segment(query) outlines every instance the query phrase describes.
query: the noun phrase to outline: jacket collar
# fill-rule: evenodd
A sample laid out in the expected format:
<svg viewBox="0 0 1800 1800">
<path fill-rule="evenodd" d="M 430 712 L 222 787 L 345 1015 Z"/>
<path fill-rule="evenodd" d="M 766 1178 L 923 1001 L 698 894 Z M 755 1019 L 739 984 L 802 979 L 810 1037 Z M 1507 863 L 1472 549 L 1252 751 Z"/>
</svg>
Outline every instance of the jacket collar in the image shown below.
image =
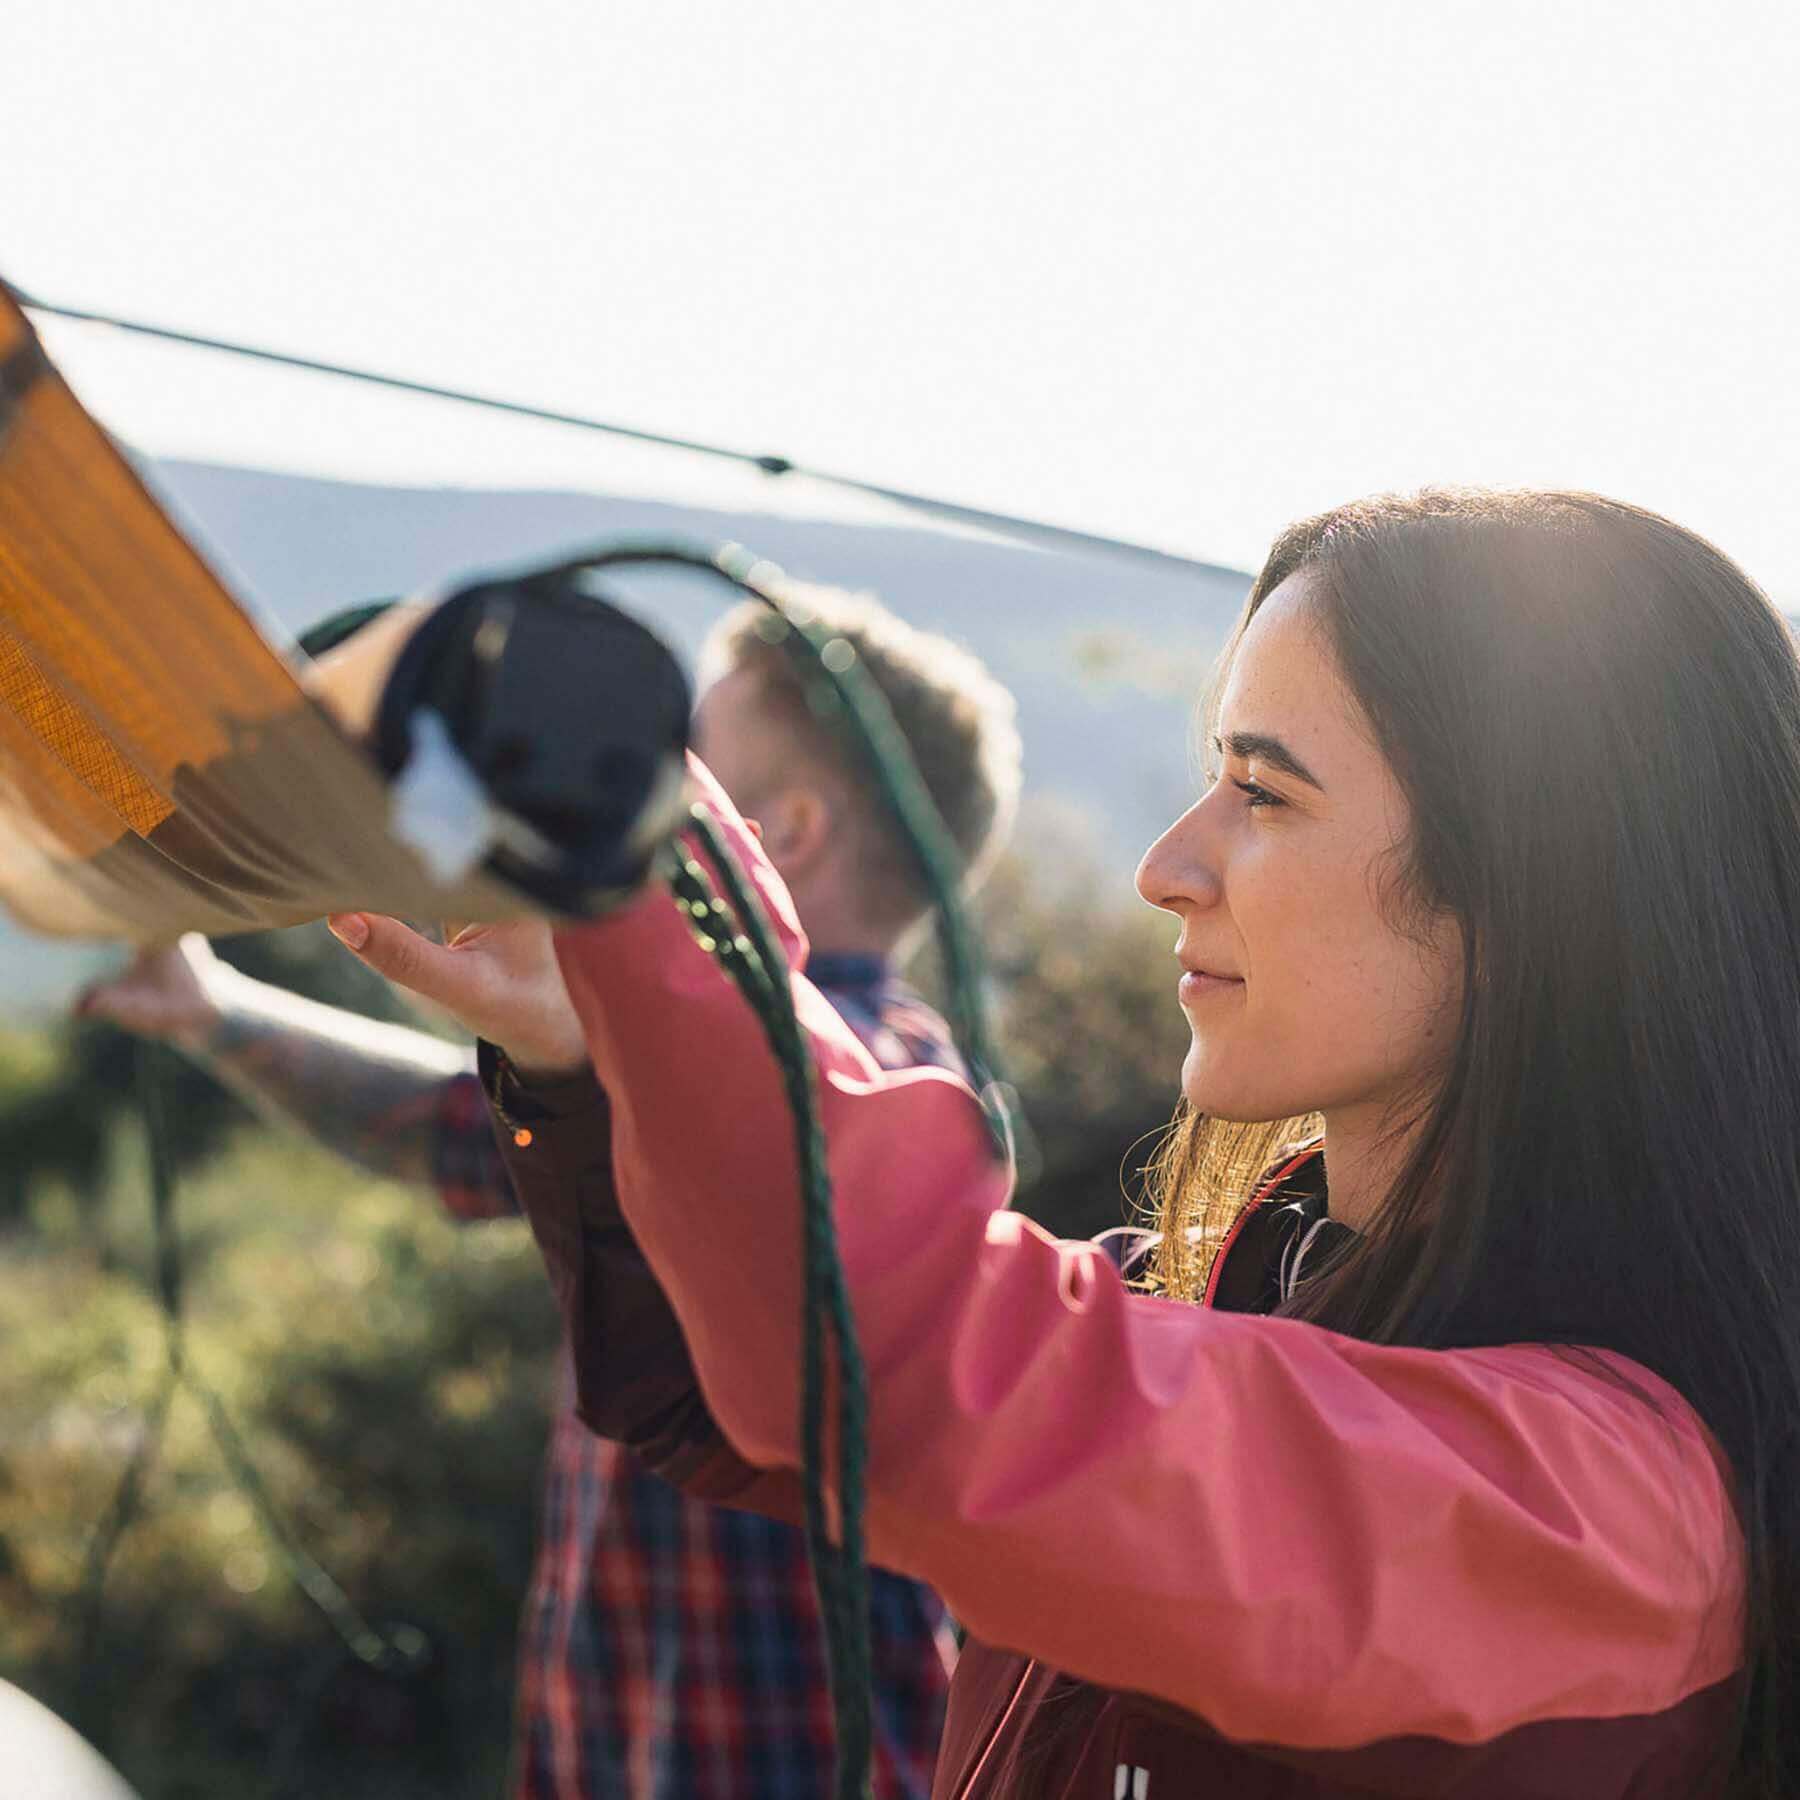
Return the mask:
<svg viewBox="0 0 1800 1800">
<path fill-rule="evenodd" d="M 1207 1285 L 1206 1304 L 1220 1310 L 1262 1313 L 1273 1312 L 1291 1293 L 1302 1275 L 1318 1272 L 1328 1258 L 1354 1240 L 1354 1232 L 1329 1218 L 1322 1140 L 1303 1146 L 1269 1173 L 1221 1246 Z"/>
<path fill-rule="evenodd" d="M 872 989 L 881 985 L 892 974 L 889 960 L 871 952 L 840 952 L 828 951 L 808 955 L 806 974 L 821 989 Z"/>
</svg>

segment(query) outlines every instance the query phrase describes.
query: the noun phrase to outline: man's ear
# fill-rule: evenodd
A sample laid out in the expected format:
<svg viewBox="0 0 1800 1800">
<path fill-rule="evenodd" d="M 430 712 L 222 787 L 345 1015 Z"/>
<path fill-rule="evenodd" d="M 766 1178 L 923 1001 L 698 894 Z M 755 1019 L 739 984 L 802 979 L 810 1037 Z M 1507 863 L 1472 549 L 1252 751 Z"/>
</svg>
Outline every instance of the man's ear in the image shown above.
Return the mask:
<svg viewBox="0 0 1800 1800">
<path fill-rule="evenodd" d="M 793 784 L 761 798 L 757 810 L 764 849 L 779 873 L 788 878 L 814 865 L 829 847 L 835 824 L 835 812 L 827 796 L 815 787 Z"/>
</svg>

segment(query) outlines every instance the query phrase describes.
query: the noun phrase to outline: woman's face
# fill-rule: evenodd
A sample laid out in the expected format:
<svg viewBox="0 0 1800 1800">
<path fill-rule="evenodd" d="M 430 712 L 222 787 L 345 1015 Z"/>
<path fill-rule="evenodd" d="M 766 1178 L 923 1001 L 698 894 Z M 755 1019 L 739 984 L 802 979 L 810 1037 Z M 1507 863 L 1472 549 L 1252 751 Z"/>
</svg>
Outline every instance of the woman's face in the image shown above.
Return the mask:
<svg viewBox="0 0 1800 1800">
<path fill-rule="evenodd" d="M 1179 918 L 1180 1001 L 1193 1034 L 1183 1070 L 1183 1092 L 1197 1109 L 1232 1120 L 1267 1120 L 1322 1111 L 1333 1125 L 1364 1109 L 1372 1120 L 1438 1072 L 1450 1041 L 1460 980 L 1459 938 L 1451 919 L 1409 918 L 1398 891 L 1409 828 L 1408 808 L 1308 604 L 1307 573 L 1301 570 L 1270 593 L 1246 629 L 1229 669 L 1218 720 L 1218 780 L 1147 852 L 1136 875 L 1140 895 Z"/>
</svg>

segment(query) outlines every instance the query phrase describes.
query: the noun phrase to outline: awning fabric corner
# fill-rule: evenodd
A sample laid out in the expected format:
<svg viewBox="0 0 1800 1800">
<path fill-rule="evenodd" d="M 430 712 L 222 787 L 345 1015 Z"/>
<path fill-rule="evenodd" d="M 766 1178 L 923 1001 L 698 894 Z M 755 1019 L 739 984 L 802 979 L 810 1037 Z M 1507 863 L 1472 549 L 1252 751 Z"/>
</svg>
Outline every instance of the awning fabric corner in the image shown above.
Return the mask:
<svg viewBox="0 0 1800 1800">
<path fill-rule="evenodd" d="M 306 692 L 292 662 L 271 644 L 166 514 L 50 363 L 28 320 L 0 286 L 0 904 L 41 933 L 163 942 L 189 929 L 217 933 L 293 924 L 335 909 L 366 908 L 416 917 L 490 917 L 520 910 L 519 898 L 481 876 L 443 887 L 389 831 L 387 790 L 371 760 Z"/>
</svg>

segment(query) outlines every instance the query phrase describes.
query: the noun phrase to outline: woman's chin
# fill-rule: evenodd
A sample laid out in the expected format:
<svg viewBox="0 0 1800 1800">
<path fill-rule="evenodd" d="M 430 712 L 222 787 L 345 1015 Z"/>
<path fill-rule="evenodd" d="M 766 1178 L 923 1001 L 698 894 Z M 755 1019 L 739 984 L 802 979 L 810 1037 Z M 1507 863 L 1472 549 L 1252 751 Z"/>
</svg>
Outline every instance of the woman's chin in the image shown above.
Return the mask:
<svg viewBox="0 0 1800 1800">
<path fill-rule="evenodd" d="M 1313 1110 L 1310 1104 L 1284 1090 L 1284 1083 L 1246 1080 L 1247 1071 L 1230 1057 L 1210 1054 L 1197 1039 L 1190 1047 L 1182 1068 L 1181 1089 L 1185 1101 L 1194 1111 L 1227 1121 L 1256 1122 L 1302 1116 Z"/>
<path fill-rule="evenodd" d="M 1244 1097 L 1242 1081 L 1234 1081 L 1220 1056 L 1209 1054 L 1197 1038 L 1190 1046 L 1182 1068 L 1181 1088 L 1184 1099 L 1196 1111 L 1227 1118 L 1245 1117 L 1238 1109 Z"/>
</svg>

